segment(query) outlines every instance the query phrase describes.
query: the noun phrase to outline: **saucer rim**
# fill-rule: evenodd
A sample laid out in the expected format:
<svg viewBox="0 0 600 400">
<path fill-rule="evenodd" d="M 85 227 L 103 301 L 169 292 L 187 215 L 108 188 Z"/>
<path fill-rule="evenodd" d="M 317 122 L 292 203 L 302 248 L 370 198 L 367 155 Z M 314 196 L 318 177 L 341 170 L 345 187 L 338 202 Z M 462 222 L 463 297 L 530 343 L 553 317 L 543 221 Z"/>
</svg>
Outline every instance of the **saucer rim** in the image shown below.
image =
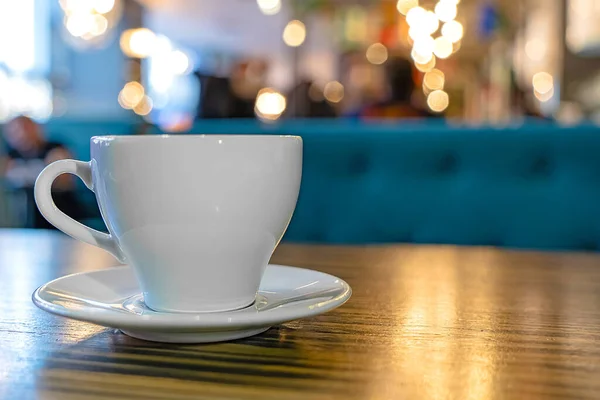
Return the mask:
<svg viewBox="0 0 600 400">
<path fill-rule="evenodd" d="M 175 313 L 171 314 L 158 312 L 153 316 L 124 313 L 106 308 L 86 308 L 82 310 L 72 310 L 43 299 L 40 295 L 47 287 L 60 281 L 74 278 L 79 275 L 86 275 L 92 273 L 117 273 L 132 267 L 125 265 L 97 270 L 80 272 L 63 276 L 50 281 L 37 288 L 32 295 L 32 302 L 42 310 L 63 317 L 107 327 L 129 330 L 140 330 L 164 332 L 221 331 L 239 330 L 241 328 L 255 328 L 269 326 L 304 318 L 316 316 L 332 310 L 346 303 L 352 295 L 352 290 L 349 284 L 339 277 L 323 272 L 312 269 L 276 264 L 268 264 L 266 268 L 274 268 L 278 270 L 293 269 L 308 271 L 312 273 L 327 277 L 333 281 L 337 280 L 342 293 L 333 298 L 317 303 L 318 298 L 314 299 L 313 307 L 300 306 L 280 307 L 264 311 L 259 311 L 248 308 L 230 311 L 210 313 Z"/>
</svg>

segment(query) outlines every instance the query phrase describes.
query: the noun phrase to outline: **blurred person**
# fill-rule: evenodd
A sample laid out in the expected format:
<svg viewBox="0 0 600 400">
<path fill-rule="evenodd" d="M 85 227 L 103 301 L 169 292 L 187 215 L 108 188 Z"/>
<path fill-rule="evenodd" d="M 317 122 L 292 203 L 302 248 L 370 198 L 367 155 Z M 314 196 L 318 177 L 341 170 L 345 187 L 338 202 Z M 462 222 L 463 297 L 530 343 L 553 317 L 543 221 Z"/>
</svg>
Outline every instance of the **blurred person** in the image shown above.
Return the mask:
<svg viewBox="0 0 600 400">
<path fill-rule="evenodd" d="M 387 98 L 385 100 L 373 103 L 364 107 L 358 112 L 359 117 L 380 119 L 381 118 L 422 118 L 433 117 L 433 114 L 415 105 L 412 100 L 415 87 L 412 64 L 408 59 L 397 57 L 389 60 L 385 63 L 386 73 Z"/>
<path fill-rule="evenodd" d="M 35 204 L 34 195 L 34 189 L 35 181 L 40 172 L 49 164 L 60 159 L 71 158 L 70 152 L 61 144 L 47 141 L 43 137 L 40 126 L 30 118 L 23 116 L 19 116 L 8 122 L 4 127 L 4 136 L 7 146 L 7 157 L 4 172 L 5 183 L 16 204 L 20 208 L 22 224 L 28 228 L 53 229 L 53 226 L 46 221 L 39 212 Z M 54 181 L 52 196 L 57 207 L 75 219 L 79 219 L 83 216 L 82 208 L 76 196 L 74 182 L 72 176 L 63 174 Z"/>
</svg>

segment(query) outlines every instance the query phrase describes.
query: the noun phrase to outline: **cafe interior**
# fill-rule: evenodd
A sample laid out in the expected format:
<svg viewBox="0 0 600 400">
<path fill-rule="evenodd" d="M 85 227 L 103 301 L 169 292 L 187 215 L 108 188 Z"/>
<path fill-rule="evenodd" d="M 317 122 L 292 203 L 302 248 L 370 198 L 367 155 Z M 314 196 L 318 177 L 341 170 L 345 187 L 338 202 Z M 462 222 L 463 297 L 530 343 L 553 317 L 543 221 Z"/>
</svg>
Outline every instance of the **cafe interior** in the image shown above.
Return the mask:
<svg viewBox="0 0 600 400">
<path fill-rule="evenodd" d="M 600 13 L 599 0 L 0 0 L 0 289 L 4 296 L 0 310 L 0 399 L 42 398 L 377 399 L 600 398 L 600 255 Z M 31 293 L 39 286 L 67 274 L 99 270 L 119 264 L 109 255 L 70 238 L 46 220 L 36 205 L 35 180 L 46 166 L 61 159 L 90 160 L 90 139 L 99 136 L 243 135 L 300 136 L 303 142 L 302 179 L 295 211 L 271 262 L 326 272 L 348 282 L 354 293 L 346 305 L 321 316 L 278 324 L 258 336 L 216 344 L 166 344 L 119 332 L 120 327 L 77 316 L 74 321 L 44 313 L 31 303 Z M 111 234 L 105 210 L 100 211 L 94 186 L 64 174 L 53 183 L 53 206 L 85 226 Z M 44 310 L 64 316 L 59 301 Z M 73 310 L 93 304 L 73 300 Z"/>
</svg>

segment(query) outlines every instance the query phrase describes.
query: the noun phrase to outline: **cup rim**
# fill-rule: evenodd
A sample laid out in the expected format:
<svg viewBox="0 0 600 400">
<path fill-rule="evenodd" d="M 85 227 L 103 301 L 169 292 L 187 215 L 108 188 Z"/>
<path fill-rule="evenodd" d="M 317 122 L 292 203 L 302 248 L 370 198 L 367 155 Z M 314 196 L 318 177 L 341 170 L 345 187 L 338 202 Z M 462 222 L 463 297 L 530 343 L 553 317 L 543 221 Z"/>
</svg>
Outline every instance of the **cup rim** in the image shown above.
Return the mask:
<svg viewBox="0 0 600 400">
<path fill-rule="evenodd" d="M 93 142 L 100 141 L 127 141 L 146 140 L 151 139 L 155 140 L 166 139 L 220 139 L 241 138 L 280 139 L 287 139 L 302 140 L 301 136 L 293 135 L 247 134 L 155 134 L 133 135 L 112 135 L 102 135 L 92 136 L 90 140 Z"/>
</svg>

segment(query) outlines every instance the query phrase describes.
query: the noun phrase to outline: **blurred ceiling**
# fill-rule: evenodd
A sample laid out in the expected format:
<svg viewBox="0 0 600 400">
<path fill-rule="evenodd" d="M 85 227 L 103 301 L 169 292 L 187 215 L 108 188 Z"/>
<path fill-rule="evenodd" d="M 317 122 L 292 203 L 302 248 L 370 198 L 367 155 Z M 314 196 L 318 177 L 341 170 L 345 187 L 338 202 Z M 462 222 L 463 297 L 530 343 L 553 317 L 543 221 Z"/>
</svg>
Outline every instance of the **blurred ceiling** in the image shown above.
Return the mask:
<svg viewBox="0 0 600 400">
<path fill-rule="evenodd" d="M 213 44 L 221 49 L 245 53 L 257 53 L 262 54 L 285 50 L 285 46 L 282 42 L 279 34 L 273 34 L 273 32 L 281 32 L 287 22 L 287 18 L 285 10 L 274 16 L 264 16 L 257 7 L 256 1 L 247 0 L 137 0 L 148 9 L 146 24 L 159 33 L 165 34 L 174 41 L 193 48 L 204 47 L 209 47 Z"/>
</svg>

